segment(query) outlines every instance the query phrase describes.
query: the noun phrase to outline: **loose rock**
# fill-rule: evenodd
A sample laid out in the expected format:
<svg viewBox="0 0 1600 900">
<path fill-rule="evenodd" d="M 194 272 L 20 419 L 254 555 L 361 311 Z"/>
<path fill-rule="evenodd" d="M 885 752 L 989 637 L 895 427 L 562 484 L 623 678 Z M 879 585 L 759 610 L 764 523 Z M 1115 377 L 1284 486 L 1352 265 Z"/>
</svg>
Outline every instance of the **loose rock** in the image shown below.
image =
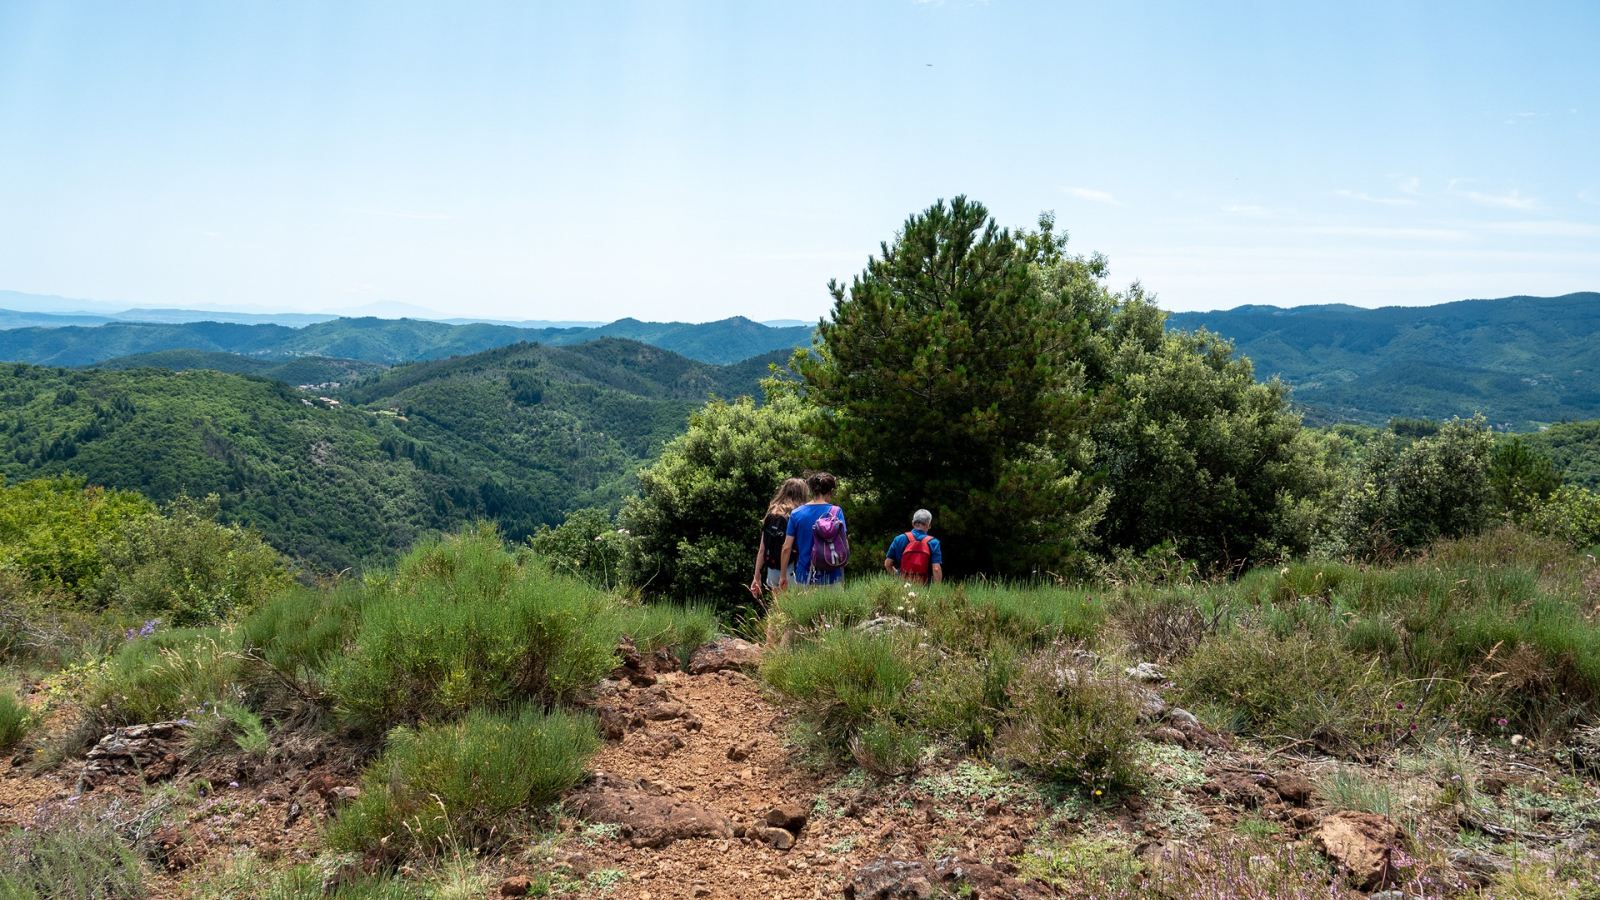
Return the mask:
<svg viewBox="0 0 1600 900">
<path fill-rule="evenodd" d="M 580 816 L 595 822 L 620 826 L 622 833 L 634 847 L 659 848 L 684 838 L 733 838 L 732 828 L 727 818 L 713 809 L 696 804 L 674 802 L 664 797 L 658 797 L 598 774 L 590 787 L 578 796 L 575 807 Z"/>
<path fill-rule="evenodd" d="M 1314 845 L 1348 873 L 1353 884 L 1362 890 L 1370 891 L 1384 886 L 1392 880 L 1392 854 L 1401 837 L 1400 829 L 1385 816 L 1351 811 L 1340 811 L 1323 818 L 1313 838 Z"/>
<path fill-rule="evenodd" d="M 691 654 L 688 672 L 692 675 L 698 675 L 726 670 L 753 668 L 759 665 L 762 657 L 762 648 L 738 638 L 724 636 L 701 645 Z"/>
<path fill-rule="evenodd" d="M 806 808 L 797 804 L 785 804 L 773 808 L 765 814 L 764 819 L 767 825 L 787 830 L 794 833 L 799 833 L 804 827 L 808 820 L 808 812 Z"/>
<path fill-rule="evenodd" d="M 885 857 L 879 857 L 856 870 L 845 884 L 843 891 L 846 900 L 929 900 L 933 895 L 933 886 L 928 868 L 924 862 L 913 860 L 901 860 Z"/>
</svg>

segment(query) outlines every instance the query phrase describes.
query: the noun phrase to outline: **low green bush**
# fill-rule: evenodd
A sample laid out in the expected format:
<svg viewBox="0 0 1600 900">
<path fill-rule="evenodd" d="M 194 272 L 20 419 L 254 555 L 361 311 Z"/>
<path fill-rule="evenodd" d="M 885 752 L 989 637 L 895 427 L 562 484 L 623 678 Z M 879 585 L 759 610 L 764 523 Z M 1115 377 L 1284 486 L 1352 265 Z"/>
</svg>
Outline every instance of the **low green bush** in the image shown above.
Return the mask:
<svg viewBox="0 0 1600 900">
<path fill-rule="evenodd" d="M 821 748 L 841 757 L 851 753 L 853 740 L 877 725 L 879 737 L 894 736 L 897 758 L 907 753 L 904 729 L 914 719 L 910 689 L 923 668 L 923 652 L 916 637 L 901 629 L 879 636 L 853 629 L 830 629 L 818 640 L 767 653 L 762 663 L 762 675 L 773 688 L 797 705 L 805 719 L 807 732 Z"/>
<path fill-rule="evenodd" d="M 232 699 L 237 694 L 238 657 L 232 650 L 232 642 L 217 628 L 200 629 L 176 629 L 130 639 L 110 659 L 90 687 L 85 704 L 104 725 L 124 725 L 176 719 L 200 708 Z"/>
<path fill-rule="evenodd" d="M 1142 783 L 1143 771 L 1136 751 L 1142 735 L 1138 720 L 1139 707 L 1126 681 L 1076 665 L 1057 651 L 1035 655 L 1018 673 L 1011 685 L 1007 722 L 996 741 L 996 753 L 1002 758 L 1032 770 L 1054 781 L 1078 785 L 1097 794 L 1134 789 Z"/>
<path fill-rule="evenodd" d="M 31 720 L 27 707 L 13 692 L 4 686 L 0 686 L 0 753 L 9 752 L 23 740 L 30 730 Z"/>
<path fill-rule="evenodd" d="M 1184 701 L 1198 706 L 1223 707 L 1232 715 L 1235 727 L 1256 734 L 1310 740 L 1331 751 L 1345 751 L 1373 744 L 1388 737 L 1392 708 L 1410 698 L 1393 690 L 1381 662 L 1363 659 L 1343 644 L 1332 630 L 1299 630 L 1277 635 L 1269 628 L 1258 624 L 1239 626 L 1206 639 L 1176 670 L 1176 681 L 1182 686 Z"/>
<path fill-rule="evenodd" d="M 532 566 L 505 550 L 493 530 L 479 529 L 419 548 L 402 561 L 394 583 L 369 586 L 364 598 L 360 626 L 346 652 L 329 670 L 329 692 L 348 725 L 378 731 L 397 724 L 444 720 L 479 706 L 500 707 L 531 699 L 553 704 L 591 685 L 614 667 L 618 621 L 613 600 L 585 583 Z"/>
<path fill-rule="evenodd" d="M 244 663 L 242 670 L 247 696 L 254 707 L 283 715 L 301 710 L 322 697 L 327 688 L 327 672 L 346 650 L 359 624 L 368 588 L 360 582 L 345 581 L 323 590 L 300 586 L 281 592 L 243 620 L 237 632 Z"/>
<path fill-rule="evenodd" d="M 391 732 L 386 752 L 364 774 L 361 795 L 341 812 L 328 829 L 327 840 L 337 850 L 367 851 L 382 845 L 432 856 L 459 847 L 482 847 L 508 835 L 516 813 L 554 801 L 582 778 L 586 764 L 601 743 L 593 716 L 527 706 L 513 713 L 497 714 L 478 709 L 451 723 L 413 729 L 401 727 Z"/>
<path fill-rule="evenodd" d="M 668 601 L 618 607 L 616 614 L 616 622 L 620 632 L 632 638 L 639 652 L 648 654 L 664 648 L 684 659 L 695 647 L 710 640 L 717 634 L 720 622 L 712 606 L 701 604 L 679 604 Z"/>
<path fill-rule="evenodd" d="M 0 900 L 138 900 L 145 896 L 144 874 L 138 854 L 105 823 L 86 817 L 76 817 L 33 828 L 15 828 L 0 838 Z"/>
</svg>

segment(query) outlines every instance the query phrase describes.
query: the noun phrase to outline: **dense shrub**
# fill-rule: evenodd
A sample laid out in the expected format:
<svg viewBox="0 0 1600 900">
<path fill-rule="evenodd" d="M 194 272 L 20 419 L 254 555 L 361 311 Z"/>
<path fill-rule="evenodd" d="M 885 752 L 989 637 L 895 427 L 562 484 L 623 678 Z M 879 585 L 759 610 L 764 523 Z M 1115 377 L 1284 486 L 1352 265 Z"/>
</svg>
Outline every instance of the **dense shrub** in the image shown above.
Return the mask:
<svg viewBox="0 0 1600 900">
<path fill-rule="evenodd" d="M 998 755 L 1035 771 L 1054 781 L 1078 784 L 1097 793 L 1134 788 L 1143 781 L 1136 750 L 1141 735 L 1138 706 L 1126 681 L 1072 664 L 1070 658 L 1054 651 L 1037 655 L 1021 669 L 1011 686 L 1007 723 L 995 742 Z"/>
<path fill-rule="evenodd" d="M 543 525 L 528 540 L 533 550 L 555 569 L 579 578 L 602 590 L 616 589 L 632 581 L 636 567 L 635 543 L 624 529 L 618 528 L 604 509 L 590 508 L 573 511 L 557 528 Z"/>
<path fill-rule="evenodd" d="M 1578 548 L 1588 548 L 1600 543 L 1600 494 L 1582 487 L 1564 486 L 1533 505 L 1526 520 L 1533 529 L 1556 537 Z"/>
<path fill-rule="evenodd" d="M 249 695 L 258 707 L 273 711 L 299 710 L 325 694 L 327 671 L 344 652 L 361 620 L 361 612 L 367 589 L 361 582 L 342 582 L 324 590 L 297 586 L 278 594 L 245 619 L 239 627 L 239 643 L 245 663 L 242 669 Z"/>
<path fill-rule="evenodd" d="M 74 817 L 33 828 L 15 829 L 0 837 L 0 898 L 7 900 L 136 900 L 145 896 L 144 875 L 137 853 L 106 824 L 86 817 Z"/>
<path fill-rule="evenodd" d="M 1469 420 L 1455 419 L 1442 425 L 1437 433 L 1403 447 L 1392 437 L 1371 447 L 1338 514 L 1335 526 L 1348 553 L 1363 557 L 1377 557 L 1399 550 L 1420 548 L 1436 540 L 1474 535 L 1490 523 L 1495 495 L 1489 472 L 1493 439 L 1482 416 Z"/>
<path fill-rule="evenodd" d="M 4 686 L 0 684 L 0 754 L 8 752 L 16 746 L 28 733 L 30 726 L 30 716 L 26 705 Z"/>
<path fill-rule="evenodd" d="M 732 403 L 713 401 L 690 417 L 688 430 L 666 446 L 657 462 L 640 473 L 641 496 L 629 500 L 619 515 L 619 523 L 634 536 L 638 555 L 634 579 L 648 593 L 681 598 L 712 600 L 724 609 L 750 602 L 742 587 L 749 581 L 762 515 L 774 491 L 785 478 L 800 475 L 810 448 L 802 426 L 810 411 L 796 394 L 774 387 L 762 406 L 747 397 Z"/>
<path fill-rule="evenodd" d="M 767 682 L 801 709 L 818 744 L 839 756 L 850 754 L 852 741 L 876 726 L 880 737 L 903 729 L 913 717 L 907 692 L 922 669 L 922 651 L 915 636 L 898 629 L 881 636 L 847 628 L 830 629 L 819 640 L 766 654 L 761 671 Z"/>
<path fill-rule="evenodd" d="M 476 709 L 456 722 L 417 729 L 401 728 L 390 733 L 387 751 L 364 775 L 361 795 L 340 813 L 328 830 L 328 843 L 338 849 L 364 851 L 382 846 L 432 855 L 458 847 L 482 847 L 508 835 L 515 813 L 552 802 L 581 779 L 586 764 L 601 742 L 591 716 L 526 706 L 515 712 L 500 715 Z"/>
<path fill-rule="evenodd" d="M 6 485 L 0 477 L 0 571 L 17 571 L 35 588 L 55 588 L 73 595 L 94 582 L 102 569 L 102 547 L 116 541 L 128 524 L 155 511 L 153 505 L 135 492 L 86 487 L 81 478 L 57 477 Z"/>
<path fill-rule="evenodd" d="M 102 605 L 123 607 L 171 625 L 186 626 L 214 623 L 239 610 L 248 610 L 289 583 L 286 560 L 251 531 L 215 522 L 218 499 L 212 495 L 200 501 L 182 496 L 165 507 L 162 515 L 146 515 L 128 524 L 119 539 L 106 547 L 103 573 L 92 590 Z"/>
<path fill-rule="evenodd" d="M 610 599 L 583 582 L 533 566 L 507 552 L 493 529 L 478 529 L 420 547 L 403 560 L 393 583 L 371 585 L 350 650 L 336 661 L 330 673 L 330 690 L 339 710 L 353 726 L 379 730 L 398 724 L 450 718 L 476 706 L 503 706 L 527 700 L 557 702 L 594 683 L 613 667 L 618 624 Z"/>
</svg>

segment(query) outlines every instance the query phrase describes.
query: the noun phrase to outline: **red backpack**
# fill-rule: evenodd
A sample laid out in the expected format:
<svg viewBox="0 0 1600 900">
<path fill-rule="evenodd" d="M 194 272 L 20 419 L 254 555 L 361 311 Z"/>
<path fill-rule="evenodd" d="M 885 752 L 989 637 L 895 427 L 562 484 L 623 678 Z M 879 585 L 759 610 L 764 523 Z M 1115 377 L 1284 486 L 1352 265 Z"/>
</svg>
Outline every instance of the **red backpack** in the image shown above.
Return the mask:
<svg viewBox="0 0 1600 900">
<path fill-rule="evenodd" d="M 931 552 L 929 546 L 930 537 L 926 536 L 920 539 L 915 538 L 913 532 L 906 532 L 907 543 L 902 552 L 899 569 L 903 576 L 915 576 L 926 582 L 931 570 Z"/>
</svg>

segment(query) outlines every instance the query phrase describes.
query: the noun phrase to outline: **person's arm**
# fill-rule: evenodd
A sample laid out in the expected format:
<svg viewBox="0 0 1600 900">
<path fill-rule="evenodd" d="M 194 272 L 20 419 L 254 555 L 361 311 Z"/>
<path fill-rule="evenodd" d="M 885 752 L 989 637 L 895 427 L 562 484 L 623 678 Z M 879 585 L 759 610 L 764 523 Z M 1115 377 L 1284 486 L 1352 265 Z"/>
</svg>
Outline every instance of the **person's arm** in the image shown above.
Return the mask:
<svg viewBox="0 0 1600 900">
<path fill-rule="evenodd" d="M 931 564 L 931 569 L 930 582 L 936 584 L 942 582 L 942 564 Z"/>
<path fill-rule="evenodd" d="M 758 543 L 754 566 L 755 573 L 749 587 L 753 597 L 759 598 L 762 580 L 762 564 L 764 556 L 765 533 Z"/>
<path fill-rule="evenodd" d="M 884 566 L 885 571 L 893 575 L 898 575 L 899 556 L 896 552 L 903 536 L 897 536 L 891 543 L 886 553 L 884 561 Z"/>
<path fill-rule="evenodd" d="M 942 583 L 942 544 L 935 539 L 930 542 L 930 583 Z"/>
<path fill-rule="evenodd" d="M 791 534 L 786 537 L 781 553 L 781 562 L 778 589 L 783 590 L 788 585 L 788 574 L 795 544 L 795 537 Z"/>
</svg>

